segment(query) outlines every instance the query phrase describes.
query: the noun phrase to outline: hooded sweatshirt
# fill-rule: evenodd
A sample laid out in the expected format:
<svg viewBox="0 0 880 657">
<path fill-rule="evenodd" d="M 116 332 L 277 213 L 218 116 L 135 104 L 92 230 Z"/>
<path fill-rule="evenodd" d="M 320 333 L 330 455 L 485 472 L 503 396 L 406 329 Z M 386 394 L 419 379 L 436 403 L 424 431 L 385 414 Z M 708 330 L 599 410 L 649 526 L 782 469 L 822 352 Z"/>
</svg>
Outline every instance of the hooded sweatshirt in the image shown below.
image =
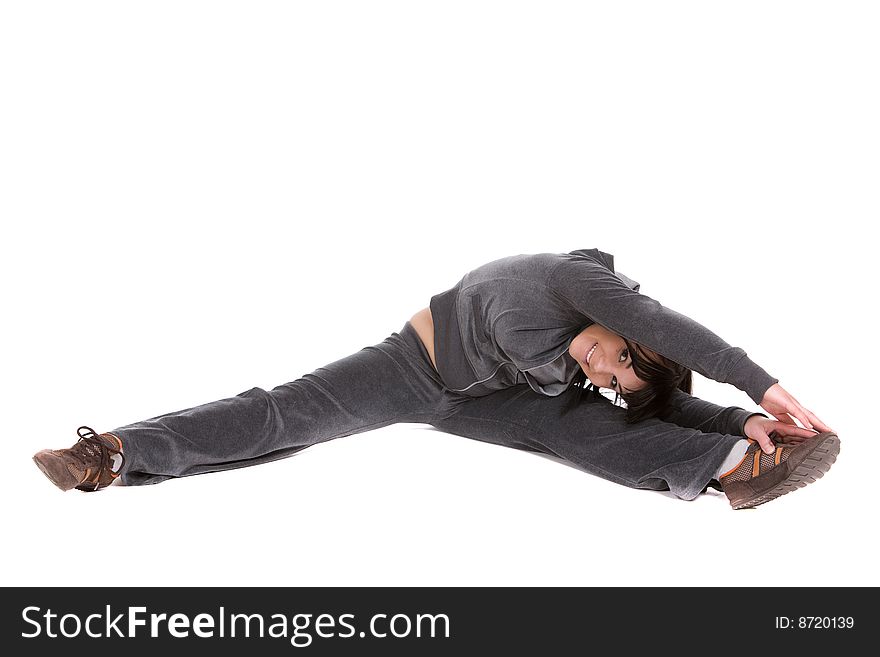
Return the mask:
<svg viewBox="0 0 880 657">
<path fill-rule="evenodd" d="M 434 346 L 437 369 L 448 390 L 468 396 L 480 396 L 525 382 L 537 393 L 554 397 L 568 389 L 581 366 L 567 353 L 571 341 L 586 327 L 596 322 L 611 331 L 660 354 L 708 378 L 737 387 L 759 405 L 767 388 L 779 381 L 750 359 L 744 349 L 732 346 L 701 324 L 641 293 L 640 284 L 614 269 L 614 256 L 594 248 L 562 253 L 521 254 L 498 259 L 472 270 L 450 289 L 431 298 L 430 306 L 434 323 Z M 679 409 L 689 395 L 678 390 L 672 401 Z"/>
</svg>

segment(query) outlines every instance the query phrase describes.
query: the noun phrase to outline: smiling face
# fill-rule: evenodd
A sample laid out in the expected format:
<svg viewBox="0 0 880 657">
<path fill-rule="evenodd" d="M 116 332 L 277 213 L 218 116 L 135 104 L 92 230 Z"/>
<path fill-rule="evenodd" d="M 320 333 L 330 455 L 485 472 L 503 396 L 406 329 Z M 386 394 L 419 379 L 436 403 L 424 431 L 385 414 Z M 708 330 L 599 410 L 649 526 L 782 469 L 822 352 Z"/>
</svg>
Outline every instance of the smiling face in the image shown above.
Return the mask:
<svg viewBox="0 0 880 657">
<path fill-rule="evenodd" d="M 611 389 L 620 394 L 642 389 L 647 383 L 637 377 L 632 367 L 632 357 L 623 338 L 595 322 L 586 328 L 573 339 L 569 347 L 569 353 L 578 363 L 594 386 Z"/>
</svg>

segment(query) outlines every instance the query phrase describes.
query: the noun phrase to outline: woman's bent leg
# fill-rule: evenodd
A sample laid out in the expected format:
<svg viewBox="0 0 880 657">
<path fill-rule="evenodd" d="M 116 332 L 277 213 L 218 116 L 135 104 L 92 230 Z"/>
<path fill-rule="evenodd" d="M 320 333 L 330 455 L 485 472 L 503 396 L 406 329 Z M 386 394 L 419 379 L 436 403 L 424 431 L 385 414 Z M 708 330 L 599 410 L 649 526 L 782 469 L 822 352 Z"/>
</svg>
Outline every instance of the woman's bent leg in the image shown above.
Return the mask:
<svg viewBox="0 0 880 657">
<path fill-rule="evenodd" d="M 592 474 L 629 487 L 671 491 L 680 498 L 692 500 L 702 493 L 741 436 L 703 432 L 669 423 L 655 418 L 629 425 L 624 422 L 625 411 L 600 395 L 584 393 L 579 401 L 580 390 L 573 388 L 555 398 L 537 394 L 527 385 L 518 385 L 511 388 L 469 400 L 458 405 L 454 414 L 431 423 L 438 429 L 453 434 L 519 449 L 549 454 L 563 459 Z"/>
<path fill-rule="evenodd" d="M 317 443 L 378 428 L 398 422 L 428 422 L 442 397 L 443 383 L 432 367 L 423 346 L 408 321 L 399 333 L 393 333 L 381 343 L 370 346 L 269 391 L 254 387 L 235 396 L 123 426 L 108 432 L 120 437 L 126 462 L 120 479 L 126 485 L 155 483 L 171 478 L 236 468 L 284 458 Z"/>
</svg>

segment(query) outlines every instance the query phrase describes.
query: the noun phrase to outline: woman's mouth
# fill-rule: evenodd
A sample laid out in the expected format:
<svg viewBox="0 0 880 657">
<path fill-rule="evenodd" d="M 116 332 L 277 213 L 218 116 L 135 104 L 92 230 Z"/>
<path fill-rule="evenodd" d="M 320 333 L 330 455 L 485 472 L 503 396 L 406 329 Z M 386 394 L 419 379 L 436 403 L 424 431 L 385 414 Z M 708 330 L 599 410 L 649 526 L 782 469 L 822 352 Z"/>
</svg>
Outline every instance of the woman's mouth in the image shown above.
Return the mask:
<svg viewBox="0 0 880 657">
<path fill-rule="evenodd" d="M 587 353 L 585 358 L 585 362 L 589 367 L 590 365 L 590 360 L 595 351 L 598 346 L 598 343 L 595 343 Z"/>
</svg>

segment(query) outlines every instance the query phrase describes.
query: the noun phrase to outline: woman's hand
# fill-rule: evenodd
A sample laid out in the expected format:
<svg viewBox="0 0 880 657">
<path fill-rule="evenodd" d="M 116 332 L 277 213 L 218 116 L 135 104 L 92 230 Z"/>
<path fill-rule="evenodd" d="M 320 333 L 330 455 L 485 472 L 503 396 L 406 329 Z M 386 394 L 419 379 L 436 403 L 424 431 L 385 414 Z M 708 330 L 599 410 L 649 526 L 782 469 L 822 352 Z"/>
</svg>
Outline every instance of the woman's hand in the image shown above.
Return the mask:
<svg viewBox="0 0 880 657">
<path fill-rule="evenodd" d="M 774 453 L 776 446 L 770 434 L 775 434 L 778 442 L 789 443 L 800 443 L 805 439 L 817 435 L 814 431 L 759 415 L 752 415 L 746 422 L 743 429 L 744 436 L 757 441 L 765 453 L 770 454 Z"/>
<path fill-rule="evenodd" d="M 789 393 L 777 383 L 766 391 L 760 405 L 763 408 L 783 423 L 797 426 L 793 417 L 800 421 L 805 428 L 825 432 L 833 431 L 813 413 L 804 407 Z"/>
</svg>

